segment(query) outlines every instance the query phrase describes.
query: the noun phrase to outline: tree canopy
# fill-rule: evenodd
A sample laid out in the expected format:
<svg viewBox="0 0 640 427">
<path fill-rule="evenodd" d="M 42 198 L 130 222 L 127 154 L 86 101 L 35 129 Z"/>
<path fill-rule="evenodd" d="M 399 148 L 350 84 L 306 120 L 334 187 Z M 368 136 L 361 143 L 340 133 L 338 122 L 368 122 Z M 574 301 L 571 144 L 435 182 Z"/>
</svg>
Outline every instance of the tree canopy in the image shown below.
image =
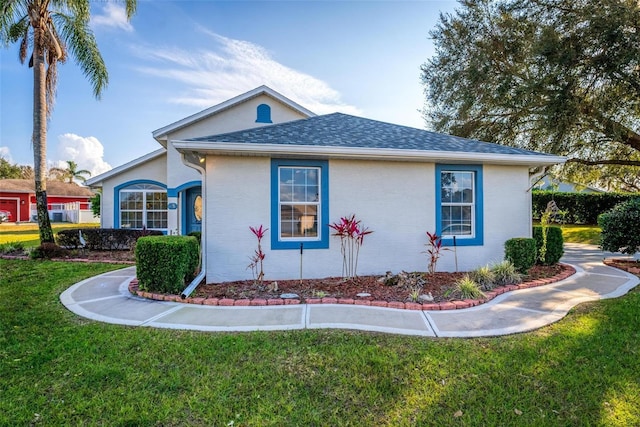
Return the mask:
<svg viewBox="0 0 640 427">
<path fill-rule="evenodd" d="M 54 238 L 47 209 L 46 178 L 47 124 L 51 114 L 55 97 L 57 78 L 57 64 L 65 61 L 70 53 L 92 85 L 94 97 L 98 98 L 108 82 L 108 72 L 98 49 L 95 37 L 90 27 L 91 5 L 90 0 L 1 0 L 0 5 L 0 39 L 6 47 L 17 42 L 19 60 L 23 63 L 28 60 L 28 66 L 32 69 L 34 78 L 33 95 L 33 129 L 32 140 L 34 155 L 34 174 L 37 214 L 41 243 L 54 242 Z M 136 10 L 136 0 L 125 0 L 126 16 L 129 20 Z"/>
<path fill-rule="evenodd" d="M 629 189 L 640 189 L 640 29 L 640 8 L 636 0 L 462 0 L 455 14 L 442 14 L 438 24 L 431 34 L 437 53 L 421 67 L 426 99 L 425 118 L 435 130 L 488 141 L 567 156 L 569 160 L 565 169 L 568 174 L 588 176 L 591 181 Z"/>
</svg>

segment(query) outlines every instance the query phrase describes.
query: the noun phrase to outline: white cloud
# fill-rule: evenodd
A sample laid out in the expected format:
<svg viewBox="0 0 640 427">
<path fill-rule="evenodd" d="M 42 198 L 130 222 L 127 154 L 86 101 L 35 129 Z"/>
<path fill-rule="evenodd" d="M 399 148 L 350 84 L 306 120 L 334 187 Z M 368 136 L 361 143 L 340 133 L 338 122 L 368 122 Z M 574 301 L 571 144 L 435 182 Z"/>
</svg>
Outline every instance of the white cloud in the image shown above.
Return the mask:
<svg viewBox="0 0 640 427">
<path fill-rule="evenodd" d="M 9 163 L 13 163 L 13 159 L 12 159 L 9 147 L 3 146 L 1 146 L 0 149 L 0 158 L 2 158 L 9 162 Z"/>
<path fill-rule="evenodd" d="M 274 60 L 267 50 L 260 46 L 250 42 L 228 38 L 201 28 L 200 30 L 210 37 L 214 42 L 210 49 L 185 49 L 150 46 L 141 47 L 136 51 L 140 57 L 163 64 L 137 68 L 144 74 L 170 79 L 184 84 L 188 89 L 170 99 L 171 102 L 205 108 L 231 98 L 261 85 L 267 85 L 317 114 L 337 112 L 360 115 L 360 111 L 357 107 L 343 103 L 339 92 L 333 89 L 325 82 L 312 76 L 288 67 Z"/>
<path fill-rule="evenodd" d="M 118 28 L 130 32 L 135 30 L 128 20 L 125 7 L 115 3 L 107 2 L 102 10 L 102 14 L 96 14 L 91 17 L 91 24 L 95 27 L 109 27 Z"/>
<path fill-rule="evenodd" d="M 96 137 L 84 137 L 71 133 L 67 133 L 62 135 L 58 136 L 57 152 L 55 157 L 52 161 L 53 166 L 63 168 L 67 167 L 66 161 L 74 161 L 78 165 L 78 169 L 90 170 L 92 177 L 105 172 L 113 168 L 103 159 L 104 151 L 104 147 Z"/>
</svg>

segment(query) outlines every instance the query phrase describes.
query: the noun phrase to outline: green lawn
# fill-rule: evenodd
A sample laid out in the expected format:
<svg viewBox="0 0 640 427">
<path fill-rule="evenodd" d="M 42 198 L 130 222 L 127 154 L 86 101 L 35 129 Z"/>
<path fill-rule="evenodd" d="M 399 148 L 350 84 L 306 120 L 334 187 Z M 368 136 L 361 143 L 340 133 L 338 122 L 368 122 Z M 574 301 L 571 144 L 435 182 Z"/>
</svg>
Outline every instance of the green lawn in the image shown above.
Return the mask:
<svg viewBox="0 0 640 427">
<path fill-rule="evenodd" d="M 565 242 L 590 244 L 599 246 L 601 229 L 595 225 L 576 225 L 570 224 L 568 225 L 562 225 L 562 231 L 563 237 Z"/>
<path fill-rule="evenodd" d="M 27 247 L 34 247 L 39 245 L 39 236 L 37 224 L 23 224 L 5 223 L 0 225 L 0 244 L 18 242 L 22 242 Z M 86 223 L 80 224 L 60 223 L 52 224 L 54 234 L 64 229 L 75 228 L 82 228 L 99 227 L 99 223 Z"/>
<path fill-rule="evenodd" d="M 0 261 L 0 425 L 82 425 L 325 426 L 374 426 L 447 425 L 528 426 L 640 425 L 640 292 L 635 291 L 622 298 L 581 305 L 562 321 L 535 332 L 506 337 L 478 339 L 434 339 L 343 331 L 318 330 L 242 333 L 208 333 L 110 325 L 83 319 L 67 311 L 59 301 L 59 294 L 70 285 L 86 277 L 115 268 L 109 265 L 36 261 Z"/>
</svg>

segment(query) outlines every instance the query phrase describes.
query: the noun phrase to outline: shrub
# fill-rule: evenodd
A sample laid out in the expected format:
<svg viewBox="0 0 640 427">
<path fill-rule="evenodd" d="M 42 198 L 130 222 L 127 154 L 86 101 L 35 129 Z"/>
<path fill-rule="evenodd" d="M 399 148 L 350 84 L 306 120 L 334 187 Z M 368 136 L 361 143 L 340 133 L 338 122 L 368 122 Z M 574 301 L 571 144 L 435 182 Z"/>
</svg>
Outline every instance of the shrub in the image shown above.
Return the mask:
<svg viewBox="0 0 640 427">
<path fill-rule="evenodd" d="M 482 290 L 492 290 L 495 286 L 495 275 L 489 266 L 484 266 L 476 269 L 470 272 L 469 275 L 470 279 L 478 284 Z"/>
<path fill-rule="evenodd" d="M 513 238 L 505 241 L 505 259 L 510 260 L 519 272 L 524 274 L 535 264 L 537 251 L 536 250 L 536 241 L 532 238 Z"/>
<path fill-rule="evenodd" d="M 158 230 L 134 229 L 118 229 L 96 228 L 79 228 L 75 229 L 60 230 L 57 234 L 57 243 L 64 248 L 75 249 L 82 247 L 79 238 L 80 230 L 86 242 L 86 248 L 90 250 L 134 250 L 136 240 L 141 237 L 153 235 L 160 236 L 164 234 Z"/>
<path fill-rule="evenodd" d="M 430 274 L 434 274 L 436 270 L 437 263 L 442 255 L 442 251 L 450 249 L 446 248 L 443 248 L 442 243 L 441 237 L 434 233 L 427 231 L 426 234 L 428 241 L 425 245 L 428 249 L 424 252 L 429 256 L 428 273 Z"/>
<path fill-rule="evenodd" d="M 640 198 L 635 198 L 616 206 L 612 209 L 599 217 L 598 223 L 602 230 L 601 235 L 601 242 L 600 246 L 603 250 L 613 252 L 621 252 L 627 254 L 633 254 L 640 251 Z"/>
<path fill-rule="evenodd" d="M 534 218 L 539 219 L 545 211 L 548 204 L 551 200 L 555 201 L 558 207 L 561 211 L 566 212 L 564 218 L 568 223 L 583 224 L 597 224 L 598 216 L 603 213 L 608 211 L 618 204 L 626 201 L 634 197 L 634 194 L 622 193 L 575 193 L 533 190 L 532 195 L 532 213 Z"/>
<path fill-rule="evenodd" d="M 201 242 L 201 234 L 203 234 L 199 231 L 192 231 L 187 234 L 187 236 L 192 236 L 197 238 L 198 242 Z"/>
<path fill-rule="evenodd" d="M 501 262 L 492 266 L 491 270 L 494 275 L 495 285 L 500 286 L 515 284 L 521 283 L 522 278 L 513 263 L 507 260 Z"/>
<path fill-rule="evenodd" d="M 484 298 L 485 294 L 481 291 L 478 284 L 469 277 L 469 275 L 465 275 L 455 283 L 455 293 L 462 299 L 475 299 Z"/>
<path fill-rule="evenodd" d="M 552 265 L 558 263 L 564 253 L 563 244 L 562 228 L 556 226 L 546 227 L 546 231 L 547 235 L 546 240 L 546 251 L 543 258 L 541 249 L 544 243 L 544 232 L 545 227 L 539 226 L 533 226 L 533 237 L 536 242 L 536 262 L 545 265 Z"/>
<path fill-rule="evenodd" d="M 140 288 L 146 291 L 178 294 L 184 289 L 185 285 L 195 277 L 199 261 L 199 245 L 196 238 L 192 236 L 150 236 L 140 238 L 137 243 L 135 251 L 137 274 Z"/>
<path fill-rule="evenodd" d="M 44 243 L 32 250 L 29 256 L 33 259 L 42 259 L 63 258 L 69 256 L 69 251 L 59 246 L 54 243 Z"/>
</svg>

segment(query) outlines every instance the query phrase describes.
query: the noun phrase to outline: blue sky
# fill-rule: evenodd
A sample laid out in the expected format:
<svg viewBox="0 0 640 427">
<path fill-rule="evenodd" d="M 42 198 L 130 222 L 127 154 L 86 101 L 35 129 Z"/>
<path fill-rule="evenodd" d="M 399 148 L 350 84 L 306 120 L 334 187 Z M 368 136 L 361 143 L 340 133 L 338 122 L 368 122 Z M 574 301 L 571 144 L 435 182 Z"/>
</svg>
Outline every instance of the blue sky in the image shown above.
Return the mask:
<svg viewBox="0 0 640 427">
<path fill-rule="evenodd" d="M 436 25 L 440 12 L 454 12 L 456 1 L 337 1 L 139 1 L 136 16 L 127 24 L 121 3 L 92 2 L 92 27 L 109 71 L 109 84 L 99 101 L 93 98 L 90 85 L 72 58 L 59 68 L 58 93 L 48 132 L 48 159 L 51 164 L 72 160 L 96 174 L 125 163 L 160 147 L 151 135 L 152 131 L 199 111 L 264 84 L 319 114 L 341 112 L 421 128 L 425 127 L 420 111 L 424 102 L 423 88 L 420 82 L 420 67 L 435 51 L 427 33 Z M 17 44 L 0 50 L 0 155 L 13 163 L 32 164 L 31 134 L 32 118 L 32 72 L 18 61 Z"/>
</svg>

